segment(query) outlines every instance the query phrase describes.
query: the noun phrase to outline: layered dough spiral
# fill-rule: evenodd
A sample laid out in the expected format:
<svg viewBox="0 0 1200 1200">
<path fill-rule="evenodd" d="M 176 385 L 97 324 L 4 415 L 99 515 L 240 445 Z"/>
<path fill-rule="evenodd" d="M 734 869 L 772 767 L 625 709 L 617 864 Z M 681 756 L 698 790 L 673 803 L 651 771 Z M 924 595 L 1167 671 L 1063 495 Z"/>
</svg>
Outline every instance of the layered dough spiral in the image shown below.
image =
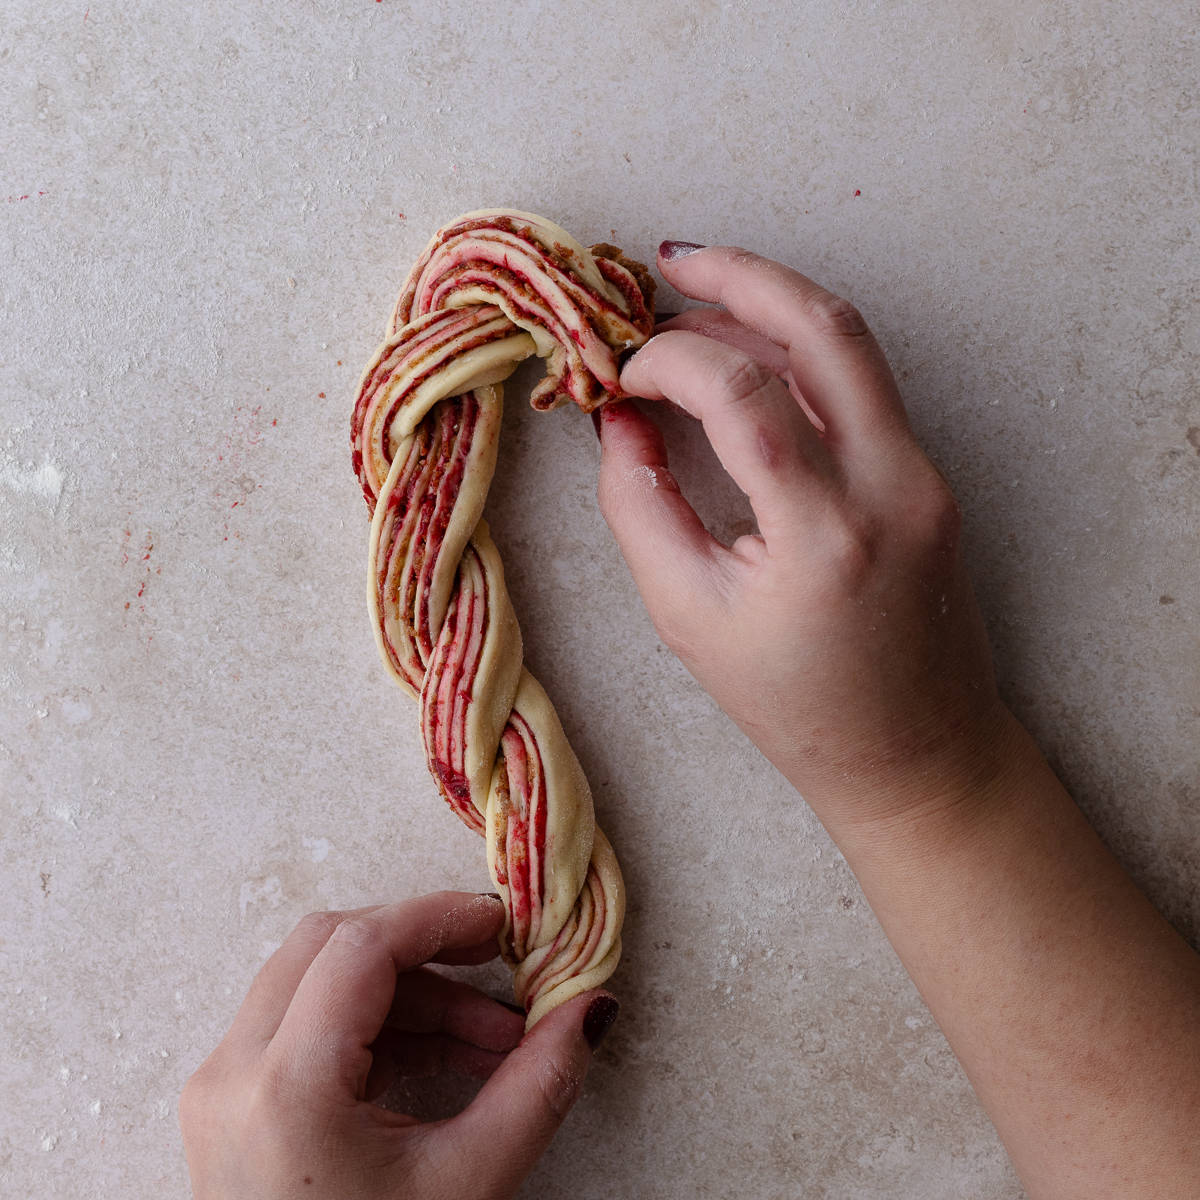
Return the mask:
<svg viewBox="0 0 1200 1200">
<path fill-rule="evenodd" d="M 363 374 L 352 416 L 352 458 L 371 514 L 367 600 L 380 652 L 390 673 L 419 703 L 420 724 L 429 770 L 450 807 L 468 827 L 485 836 L 489 871 L 507 910 L 501 945 L 530 1026 L 557 1005 L 609 978 L 620 956 L 625 889 L 613 849 L 595 822 L 590 788 L 546 692 L 524 666 L 520 629 L 505 584 L 501 559 L 481 516 L 496 464 L 504 379 L 531 354 L 546 358 L 546 375 L 530 396 L 534 408 L 549 409 L 571 400 L 587 413 L 620 394 L 618 355 L 645 342 L 652 329 L 653 282 L 645 268 L 605 243 L 586 249 L 561 228 L 543 218 L 511 210 L 484 210 L 464 215 L 439 230 L 410 271 L 381 344 Z"/>
</svg>

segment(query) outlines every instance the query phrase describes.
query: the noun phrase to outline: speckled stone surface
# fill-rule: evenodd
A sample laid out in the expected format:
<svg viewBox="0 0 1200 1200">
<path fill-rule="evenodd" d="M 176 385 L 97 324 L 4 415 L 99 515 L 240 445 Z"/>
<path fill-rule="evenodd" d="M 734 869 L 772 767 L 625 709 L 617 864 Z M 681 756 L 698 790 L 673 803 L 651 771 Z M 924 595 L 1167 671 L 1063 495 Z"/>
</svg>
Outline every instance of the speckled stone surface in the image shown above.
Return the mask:
<svg viewBox="0 0 1200 1200">
<path fill-rule="evenodd" d="M 859 302 L 893 358 L 920 435 L 966 504 L 972 557 L 1005 688 L 1108 841 L 1186 934 L 1197 935 L 1200 422 L 1197 5 L 813 3 L 447 5 L 325 0 L 269 5 L 6 1 L 0 28 L 0 88 L 5 98 L 0 206 L 0 685 L 0 1195 L 184 1197 L 188 1190 L 174 1111 L 181 1084 L 221 1036 L 257 967 L 303 913 L 448 887 L 488 888 L 481 845 L 445 811 L 425 776 L 413 711 L 378 664 L 362 600 L 367 523 L 346 447 L 351 394 L 409 262 L 440 222 L 479 205 L 517 205 L 649 260 L 660 237 L 746 244 L 792 263 Z M 836 851 L 804 806 L 659 644 L 594 505 L 595 438 L 579 413 L 533 414 L 513 388 L 490 517 L 527 635 L 528 656 L 571 732 L 630 884 L 619 1019 L 588 1080 L 584 1097 L 522 1196 L 1014 1200 L 1022 1193 L 996 1137 Z M 736 535 L 749 513 L 690 429 L 669 418 L 682 477 L 718 533 Z"/>
</svg>

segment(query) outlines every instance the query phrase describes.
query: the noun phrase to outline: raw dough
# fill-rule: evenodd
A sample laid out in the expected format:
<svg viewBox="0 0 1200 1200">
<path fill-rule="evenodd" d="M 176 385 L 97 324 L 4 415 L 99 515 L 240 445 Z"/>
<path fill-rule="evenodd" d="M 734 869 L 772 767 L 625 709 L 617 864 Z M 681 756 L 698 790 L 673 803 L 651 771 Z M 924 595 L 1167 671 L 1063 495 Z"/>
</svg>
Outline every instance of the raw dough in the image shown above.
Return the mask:
<svg viewBox="0 0 1200 1200">
<path fill-rule="evenodd" d="M 363 374 L 352 419 L 353 462 L 372 515 L 367 596 L 380 652 L 394 679 L 418 700 L 428 767 L 450 807 L 470 828 L 486 836 L 488 867 L 508 914 L 500 942 L 530 1027 L 553 1007 L 609 978 L 620 956 L 625 889 L 613 849 L 594 821 L 591 791 L 545 691 L 524 667 L 521 634 L 504 581 L 502 563 L 481 516 L 495 466 L 504 380 L 526 356 L 546 358 L 546 376 L 532 392 L 532 406 L 544 410 L 572 400 L 587 412 L 620 395 L 618 355 L 645 342 L 653 327 L 653 283 L 646 269 L 606 243 L 586 249 L 558 226 L 540 217 L 510 210 L 483 210 L 464 215 L 438 231 L 409 274 L 381 345 Z"/>
</svg>

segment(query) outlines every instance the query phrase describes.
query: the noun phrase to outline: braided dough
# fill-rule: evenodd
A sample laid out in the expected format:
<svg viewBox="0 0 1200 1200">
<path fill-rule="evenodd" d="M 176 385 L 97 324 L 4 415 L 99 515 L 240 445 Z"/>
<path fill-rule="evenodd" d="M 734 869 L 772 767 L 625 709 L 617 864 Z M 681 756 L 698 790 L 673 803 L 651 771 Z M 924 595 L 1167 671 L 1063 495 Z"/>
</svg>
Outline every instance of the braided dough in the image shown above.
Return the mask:
<svg viewBox="0 0 1200 1200">
<path fill-rule="evenodd" d="M 547 359 L 546 375 L 530 395 L 533 408 L 549 409 L 571 400 L 587 413 L 620 394 L 617 355 L 644 342 L 652 331 L 653 282 L 645 268 L 605 243 L 586 249 L 555 224 L 534 215 L 508 210 L 484 210 L 463 215 L 440 230 L 412 268 L 387 327 L 386 339 L 363 372 L 350 431 L 354 465 L 372 515 L 367 599 L 379 649 L 391 676 L 417 700 L 428 767 L 449 806 L 469 828 L 486 837 L 488 868 L 507 911 L 500 944 L 530 1027 L 555 1006 L 610 977 L 619 960 L 625 889 L 613 850 L 594 820 L 591 792 L 548 696 L 524 666 L 521 634 L 505 584 L 502 563 L 481 516 L 496 463 L 504 379 L 530 354 Z"/>
</svg>

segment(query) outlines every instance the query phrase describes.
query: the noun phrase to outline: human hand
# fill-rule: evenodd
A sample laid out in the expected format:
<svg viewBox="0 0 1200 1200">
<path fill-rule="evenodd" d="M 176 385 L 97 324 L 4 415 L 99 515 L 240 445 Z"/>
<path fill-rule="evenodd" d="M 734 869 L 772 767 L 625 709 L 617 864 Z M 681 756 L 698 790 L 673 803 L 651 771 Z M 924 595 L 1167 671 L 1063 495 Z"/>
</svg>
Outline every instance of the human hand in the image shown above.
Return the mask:
<svg viewBox="0 0 1200 1200">
<path fill-rule="evenodd" d="M 700 419 L 721 463 L 750 500 L 760 530 L 725 548 L 710 536 L 670 475 L 662 436 L 629 401 L 602 408 L 599 500 L 658 630 L 703 685 L 804 795 L 830 832 L 1005 1141 L 1030 1197 L 1193 1197 L 1200 1194 L 1195 1132 L 1200 1103 L 1200 959 L 1147 902 L 1091 829 L 1027 734 L 997 699 L 985 636 L 960 556 L 958 508 L 946 484 L 915 442 L 884 355 L 856 310 L 797 273 L 744 251 L 717 247 L 682 255 L 666 243 L 658 266 L 681 294 L 724 306 L 675 317 L 626 364 L 620 382 L 630 394 L 673 402 Z"/>
<path fill-rule="evenodd" d="M 424 963 L 480 963 L 494 958 L 505 909 L 495 897 L 443 892 L 388 906 L 312 914 L 299 925 L 259 972 L 227 1036 L 187 1083 L 180 1101 L 180 1119 L 196 1200 L 279 1200 L 283 1197 L 430 1200 L 497 1200 L 511 1196 L 548 1144 L 578 1094 L 594 1048 L 616 1015 L 616 1001 L 604 992 L 587 992 L 551 1012 L 523 1037 L 524 1017 L 475 989 L 426 969 Z M 427 1124 L 372 1104 L 398 1075 L 429 1075 L 445 1069 L 489 1079 L 472 1103 L 451 1120 Z"/>
<path fill-rule="evenodd" d="M 959 551 L 960 511 L 949 487 L 915 441 L 885 356 L 856 309 L 795 271 L 740 249 L 664 243 L 658 259 L 663 276 L 682 294 L 724 307 L 690 310 L 667 323 L 624 367 L 620 384 L 631 395 L 672 402 L 700 420 L 722 464 L 750 501 L 760 531 L 724 547 L 707 531 L 670 474 L 661 432 L 632 402 L 601 409 L 600 503 L 660 635 L 711 695 L 805 796 L 824 820 L 881 815 L 920 800 L 930 787 L 976 773 L 1009 724 L 995 691 L 987 642 Z"/>
</svg>

